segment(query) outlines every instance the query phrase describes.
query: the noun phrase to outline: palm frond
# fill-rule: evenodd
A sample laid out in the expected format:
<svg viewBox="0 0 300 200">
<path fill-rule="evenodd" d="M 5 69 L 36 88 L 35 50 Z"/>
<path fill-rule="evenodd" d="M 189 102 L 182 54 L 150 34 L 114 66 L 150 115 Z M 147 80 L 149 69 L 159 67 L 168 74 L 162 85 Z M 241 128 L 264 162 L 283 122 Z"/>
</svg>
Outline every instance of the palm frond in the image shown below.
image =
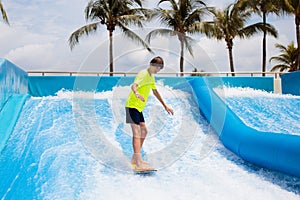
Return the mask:
<svg viewBox="0 0 300 200">
<path fill-rule="evenodd" d="M 5 23 L 9 25 L 9 23 L 7 15 L 2 3 L 0 1 L 0 10 L 2 14 L 2 19 L 3 19 Z"/>
<path fill-rule="evenodd" d="M 157 36 L 174 36 L 176 35 L 175 31 L 171 30 L 172 29 L 168 29 L 160 28 L 162 29 L 157 29 L 153 30 L 147 34 L 145 41 L 146 40 L 149 44 L 151 40 L 151 38 L 155 38 Z"/>
<path fill-rule="evenodd" d="M 196 22 L 194 23 L 188 27 L 187 32 L 191 34 L 198 33 L 203 33 L 207 34 L 207 36 L 211 35 L 213 28 L 213 24 L 210 22 Z"/>
<path fill-rule="evenodd" d="M 289 70 L 290 68 L 290 66 L 282 64 L 277 64 L 279 65 L 275 65 L 271 70 L 271 72 L 278 71 L 282 72 L 285 71 Z"/>
<path fill-rule="evenodd" d="M 95 1 L 91 0 L 88 4 L 86 8 L 85 9 L 85 17 L 86 21 L 94 21 L 96 20 L 105 21 L 105 19 L 109 18 L 109 13 L 111 12 L 109 6 L 108 8 L 107 3 L 105 0 L 104 2 L 100 1 Z"/>
<path fill-rule="evenodd" d="M 161 9 L 157 9 L 156 14 L 156 15 L 158 18 L 161 24 L 164 24 L 168 26 L 173 26 L 176 22 L 175 23 L 174 16 L 176 11 L 172 10 L 164 9 L 159 8 Z"/>
<path fill-rule="evenodd" d="M 195 41 L 193 38 L 186 36 L 184 38 L 185 45 L 191 56 L 193 57 L 193 50 L 192 45 Z"/>
<path fill-rule="evenodd" d="M 154 15 L 155 11 L 151 9 L 143 8 L 136 8 L 138 9 L 133 9 L 135 14 L 143 16 L 145 18 L 142 20 L 149 20 L 153 18 L 152 16 Z"/>
<path fill-rule="evenodd" d="M 205 7 L 201 7 L 203 8 L 199 8 L 191 12 L 190 15 L 189 14 L 185 20 L 185 23 L 187 27 L 193 25 L 193 23 L 197 22 L 202 21 L 201 18 L 205 15 L 209 15 L 211 12 Z"/>
<path fill-rule="evenodd" d="M 264 30 L 267 34 L 271 35 L 276 38 L 278 37 L 278 33 L 274 26 L 271 25 L 267 23 L 268 24 L 265 24 L 261 22 L 253 24 L 247 26 L 241 30 L 242 35 L 246 36 L 244 37 L 249 37 L 258 32 L 264 32 Z"/>
<path fill-rule="evenodd" d="M 281 70 L 279 71 L 290 70 L 288 71 L 297 69 L 296 68 L 297 52 L 297 48 L 294 47 L 294 42 L 292 42 L 286 47 L 280 44 L 275 44 L 275 47 L 279 49 L 281 53 L 280 55 L 271 57 L 269 60 L 269 62 L 276 61 L 274 62 L 280 63 L 276 65 L 270 70 L 272 71 Z"/>
<path fill-rule="evenodd" d="M 269 59 L 270 62 L 274 61 L 277 62 L 285 63 L 289 63 L 289 58 L 286 56 L 282 54 L 278 56 L 274 56 Z"/>
<path fill-rule="evenodd" d="M 135 25 L 141 28 L 143 27 L 142 20 L 144 20 L 144 17 L 142 16 L 137 15 L 133 14 L 129 14 L 127 15 L 123 15 L 119 17 L 118 16 L 118 21 L 123 24 L 127 26 L 130 25 Z"/>
<path fill-rule="evenodd" d="M 142 1 L 140 0 L 127 0 L 127 5 L 134 7 L 138 6 L 141 7 L 142 7 Z"/>
<path fill-rule="evenodd" d="M 97 22 L 95 23 L 89 24 L 82 27 L 77 30 L 71 34 L 71 35 L 68 41 L 69 41 L 69 43 L 71 50 L 75 47 L 75 45 L 79 43 L 79 38 L 84 35 L 89 35 L 91 33 L 96 32 L 97 28 L 98 28 L 99 22 Z"/>
<path fill-rule="evenodd" d="M 285 8 L 288 12 L 292 13 L 296 13 L 296 10 L 298 6 L 299 8 L 299 1 L 297 6 L 297 3 L 298 2 L 291 0 L 284 0 L 285 4 Z"/>
<path fill-rule="evenodd" d="M 196 4 L 201 5 L 206 7 L 206 3 L 204 1 L 198 0 L 192 0 L 191 4 L 193 5 L 191 6 L 196 6 L 193 4 Z"/>
<path fill-rule="evenodd" d="M 287 50 L 287 49 L 284 45 L 276 43 L 275 46 L 277 48 L 282 52 L 288 51 Z"/>
<path fill-rule="evenodd" d="M 149 46 L 147 42 L 145 42 L 142 38 L 132 31 L 126 27 L 124 25 L 120 24 L 120 28 L 122 29 L 123 33 L 126 37 L 130 39 L 134 42 L 141 45 L 145 48 L 150 52 L 153 53 L 153 52 Z"/>
</svg>

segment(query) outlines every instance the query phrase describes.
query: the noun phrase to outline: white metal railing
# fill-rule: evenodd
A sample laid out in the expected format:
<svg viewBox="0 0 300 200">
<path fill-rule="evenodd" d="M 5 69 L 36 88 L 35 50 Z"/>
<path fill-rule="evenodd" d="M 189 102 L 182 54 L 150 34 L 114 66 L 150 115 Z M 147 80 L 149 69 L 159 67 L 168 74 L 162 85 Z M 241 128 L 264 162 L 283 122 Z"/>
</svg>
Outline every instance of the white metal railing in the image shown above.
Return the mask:
<svg viewBox="0 0 300 200">
<path fill-rule="evenodd" d="M 260 76 L 264 75 L 268 76 L 272 76 L 276 78 L 279 78 L 281 74 L 283 74 L 286 72 L 161 72 L 157 75 L 178 76 L 187 76 L 185 75 L 192 76 L 227 76 L 227 77 L 231 75 L 238 76 L 252 76 L 250 77 L 256 76 Z M 103 76 L 116 75 L 120 76 L 135 75 L 138 73 L 136 72 L 89 72 L 61 71 L 28 71 L 26 72 L 30 75 L 29 76 L 34 74 L 35 75 L 48 76 L 59 75 L 78 76 L 83 75 L 98 76 Z"/>
</svg>

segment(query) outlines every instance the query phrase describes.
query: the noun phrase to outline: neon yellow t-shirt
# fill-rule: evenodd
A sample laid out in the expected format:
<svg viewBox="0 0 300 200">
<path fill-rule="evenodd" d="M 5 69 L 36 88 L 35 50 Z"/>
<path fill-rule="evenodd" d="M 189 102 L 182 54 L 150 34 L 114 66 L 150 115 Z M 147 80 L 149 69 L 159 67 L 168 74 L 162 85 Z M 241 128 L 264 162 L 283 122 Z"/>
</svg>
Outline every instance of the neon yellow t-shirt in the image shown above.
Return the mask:
<svg viewBox="0 0 300 200">
<path fill-rule="evenodd" d="M 141 70 L 137 75 L 134 81 L 134 83 L 136 83 L 138 85 L 137 90 L 141 96 L 143 96 L 145 100 L 144 102 L 137 98 L 135 94 L 134 94 L 132 90 L 131 91 L 127 99 L 126 103 L 126 107 L 131 108 L 136 108 L 141 113 L 145 106 L 151 89 L 156 89 L 155 80 L 154 76 L 151 76 L 147 69 L 144 70 Z"/>
</svg>

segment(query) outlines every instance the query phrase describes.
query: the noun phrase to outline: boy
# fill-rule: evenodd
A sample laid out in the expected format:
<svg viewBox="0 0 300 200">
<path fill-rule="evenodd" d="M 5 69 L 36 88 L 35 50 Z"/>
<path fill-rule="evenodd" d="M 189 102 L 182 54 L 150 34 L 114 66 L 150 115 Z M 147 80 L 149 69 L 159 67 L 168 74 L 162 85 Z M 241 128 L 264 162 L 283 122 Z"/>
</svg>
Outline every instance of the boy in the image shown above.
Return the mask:
<svg viewBox="0 0 300 200">
<path fill-rule="evenodd" d="M 141 155 L 141 149 L 147 134 L 147 129 L 142 111 L 145 107 L 151 88 L 154 95 L 161 103 L 165 109 L 169 114 L 174 114 L 173 109 L 166 105 L 156 87 L 155 82 L 154 74 L 158 73 L 164 66 L 164 62 L 161 57 L 157 56 L 151 60 L 149 68 L 140 71 L 137 75 L 131 87 L 131 91 L 128 98 L 126 102 L 126 123 L 129 123 L 131 127 L 133 135 L 132 144 L 134 152 L 131 162 L 132 166 L 135 171 L 140 171 L 153 170 L 153 168 L 143 161 Z"/>
</svg>

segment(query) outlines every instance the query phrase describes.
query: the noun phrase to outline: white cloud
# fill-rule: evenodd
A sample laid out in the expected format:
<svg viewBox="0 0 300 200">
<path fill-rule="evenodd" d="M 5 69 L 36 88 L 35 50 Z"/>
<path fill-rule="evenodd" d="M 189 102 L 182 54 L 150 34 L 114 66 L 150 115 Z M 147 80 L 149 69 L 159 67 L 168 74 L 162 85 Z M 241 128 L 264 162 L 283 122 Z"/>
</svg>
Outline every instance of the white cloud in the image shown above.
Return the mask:
<svg viewBox="0 0 300 200">
<path fill-rule="evenodd" d="M 1 52 L 10 49 L 14 48 L 28 44 L 40 42 L 42 43 L 51 41 L 55 39 L 53 36 L 49 35 L 43 35 L 27 30 L 26 27 L 16 27 L 18 28 L 13 27 L 9 27 L 3 24 L 0 24 L 0 28 L 1 32 L 0 36 L 0 40 L 2 48 L 1 47 Z"/>
<path fill-rule="evenodd" d="M 54 48 L 55 48 L 53 44 L 49 43 L 47 44 L 42 44 L 44 45 L 36 44 L 32 44 L 17 48 L 12 50 L 8 53 L 6 57 L 10 60 L 14 60 L 16 64 L 21 63 L 22 63 L 22 67 L 26 68 L 27 69 L 40 69 L 43 67 L 39 68 L 38 66 L 49 66 L 49 63 L 53 63 L 54 60 L 55 62 L 55 55 L 52 54 Z"/>
</svg>

